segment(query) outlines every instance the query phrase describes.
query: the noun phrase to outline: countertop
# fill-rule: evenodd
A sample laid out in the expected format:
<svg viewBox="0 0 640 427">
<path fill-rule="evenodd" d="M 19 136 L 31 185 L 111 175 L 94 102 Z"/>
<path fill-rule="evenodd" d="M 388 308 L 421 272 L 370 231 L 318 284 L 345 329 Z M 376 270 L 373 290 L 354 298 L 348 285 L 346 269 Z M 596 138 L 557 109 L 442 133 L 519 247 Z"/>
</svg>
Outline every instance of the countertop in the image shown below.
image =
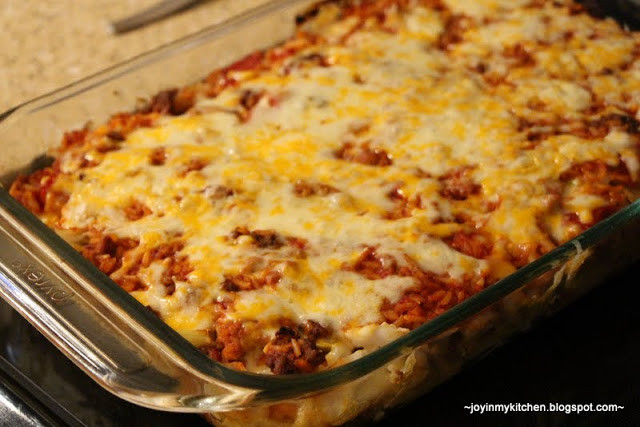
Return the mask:
<svg viewBox="0 0 640 427">
<path fill-rule="evenodd" d="M 48 2 L 37 0 L 6 0 L 2 2 L 0 16 L 0 90 L 0 112 L 28 100 L 56 89 L 141 53 L 200 30 L 260 4 L 266 0 L 204 0 L 195 6 L 178 14 L 137 30 L 121 35 L 112 35 L 109 29 L 109 21 L 129 15 L 153 4 L 159 0 L 59 0 Z"/>
</svg>

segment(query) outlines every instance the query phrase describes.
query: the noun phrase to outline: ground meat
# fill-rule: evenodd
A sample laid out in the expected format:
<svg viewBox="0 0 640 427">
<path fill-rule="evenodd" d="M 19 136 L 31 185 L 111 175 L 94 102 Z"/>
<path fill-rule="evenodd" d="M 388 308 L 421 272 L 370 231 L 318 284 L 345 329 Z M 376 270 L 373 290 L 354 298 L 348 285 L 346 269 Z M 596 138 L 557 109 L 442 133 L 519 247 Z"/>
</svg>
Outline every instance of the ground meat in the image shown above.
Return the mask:
<svg viewBox="0 0 640 427">
<path fill-rule="evenodd" d="M 106 136 L 106 138 L 99 139 L 94 143 L 93 147 L 96 152 L 102 154 L 118 150 L 122 147 L 120 143 L 126 138 L 120 131 L 109 131 Z M 115 139 L 110 137 L 109 135 L 116 136 L 122 139 Z"/>
<path fill-rule="evenodd" d="M 104 235 L 100 232 L 95 230 L 90 232 L 89 239 L 89 243 L 84 246 L 82 250 L 83 256 L 88 259 L 102 271 L 109 276 L 123 289 L 128 292 L 145 289 L 146 285 L 142 281 L 136 274 L 139 267 L 137 265 L 125 272 L 120 271 L 126 254 L 138 246 L 139 242 L 131 238 L 119 238 L 114 235 Z"/>
<path fill-rule="evenodd" d="M 334 153 L 337 158 L 343 160 L 362 164 L 372 166 L 388 166 L 392 164 L 392 160 L 388 153 L 384 150 L 379 148 L 371 148 L 368 142 L 358 145 L 348 142 L 343 144 L 341 148 Z"/>
<path fill-rule="evenodd" d="M 206 96 L 215 97 L 225 88 L 235 86 L 238 82 L 231 74 L 236 71 L 243 71 L 256 70 L 261 68 L 265 54 L 261 51 L 259 51 L 248 55 L 239 60 L 227 67 L 213 72 L 206 78 L 204 82 L 206 86 L 205 90 Z"/>
<path fill-rule="evenodd" d="M 256 91 L 251 89 L 247 89 L 242 92 L 239 103 L 246 110 L 250 110 L 254 108 L 260 100 L 264 94 L 264 91 Z"/>
<path fill-rule="evenodd" d="M 402 265 L 394 256 L 387 254 L 378 254 L 375 247 L 367 246 L 358 258 L 352 263 L 346 263 L 342 265 L 342 269 L 346 271 L 352 271 L 362 275 L 371 280 L 383 279 L 390 276 L 397 275 L 403 277 L 413 277 L 419 283 L 432 284 L 434 276 L 432 273 L 423 271 L 415 260 L 408 255 L 404 253 Z"/>
<path fill-rule="evenodd" d="M 368 246 L 352 264 L 343 264 L 342 269 L 348 271 L 352 271 L 362 275 L 371 280 L 375 280 L 385 278 L 389 276 L 398 274 L 398 263 L 395 257 L 387 254 L 378 254 L 375 247 Z"/>
<path fill-rule="evenodd" d="M 313 45 L 314 45 L 322 40 L 321 36 L 320 36 L 306 32 L 298 32 L 293 39 L 289 40 L 280 46 L 276 46 L 268 50 L 265 55 L 265 62 L 274 69 L 276 69 L 283 64 L 286 60 L 302 50 Z"/>
<path fill-rule="evenodd" d="M 161 114 L 168 114 L 171 110 L 172 100 L 175 96 L 177 92 L 177 89 L 171 89 L 169 90 L 165 90 L 160 92 L 153 97 L 144 112 L 155 112 Z"/>
<path fill-rule="evenodd" d="M 160 283 L 165 286 L 166 295 L 173 295 L 176 286 L 175 282 L 178 281 L 186 282 L 188 279 L 188 274 L 192 272 L 193 268 L 186 255 L 181 255 L 179 256 L 171 256 L 163 261 L 165 268 L 160 279 Z"/>
<path fill-rule="evenodd" d="M 125 275 L 114 280 L 124 291 L 131 292 L 145 288 L 145 286 L 141 279 L 134 275 Z"/>
<path fill-rule="evenodd" d="M 585 139 L 594 140 L 604 139 L 609 133 L 611 129 L 610 122 L 606 119 L 598 119 L 600 120 L 579 122 L 571 127 L 566 133 Z M 556 130 L 556 134 L 565 133 L 561 130 Z"/>
<path fill-rule="evenodd" d="M 245 274 L 237 274 L 233 275 L 225 275 L 224 281 L 222 283 L 221 287 L 224 291 L 229 292 L 234 292 L 250 290 L 257 289 L 261 287 L 257 284 L 252 276 Z"/>
<path fill-rule="evenodd" d="M 262 64 L 264 56 L 264 52 L 259 51 L 250 54 L 230 65 L 226 69 L 230 71 L 243 71 L 254 70 L 259 69 Z"/>
<path fill-rule="evenodd" d="M 517 269 L 526 265 L 548 252 L 553 247 L 540 243 L 520 243 L 519 244 L 511 243 L 507 244 L 507 251 L 509 255 L 510 261 Z"/>
<path fill-rule="evenodd" d="M 265 361 L 274 374 L 283 374 L 304 373 L 313 372 L 319 366 L 326 363 L 325 355 L 328 351 L 318 348 L 316 344 L 317 339 L 328 335 L 329 331 L 318 323 L 309 320 L 296 328 L 295 330 L 286 326 L 281 327 L 263 350 L 265 355 Z"/>
<path fill-rule="evenodd" d="M 273 47 L 265 52 L 261 51 L 255 52 L 246 56 L 227 67 L 213 72 L 204 81 L 204 91 L 207 96 L 214 97 L 226 88 L 238 85 L 237 75 L 233 75 L 238 71 L 249 71 L 270 68 L 274 69 L 287 58 L 293 55 L 308 46 L 318 41 L 318 36 L 313 35 L 305 32 L 298 32 L 293 39 L 287 41 L 281 45 Z"/>
<path fill-rule="evenodd" d="M 518 130 L 526 133 L 527 140 L 535 144 L 552 136 L 566 134 L 573 135 L 580 138 L 590 140 L 600 140 L 604 138 L 614 129 L 619 129 L 629 134 L 636 135 L 640 133 L 640 122 L 629 115 L 616 113 L 607 115 L 593 119 L 587 119 L 580 121 L 564 118 L 557 118 L 553 120 L 533 120 L 521 118 Z"/>
<path fill-rule="evenodd" d="M 68 149 L 73 146 L 81 146 L 85 143 L 87 135 L 89 131 L 88 127 L 85 128 L 64 133 L 60 150 L 64 151 Z"/>
<path fill-rule="evenodd" d="M 221 319 L 216 322 L 215 328 L 209 332 L 213 342 L 212 344 L 205 346 L 199 348 L 213 360 L 226 363 L 235 362 L 241 362 L 245 354 L 243 343 L 244 332 L 244 328 L 241 322 L 223 319 Z"/>
<path fill-rule="evenodd" d="M 190 263 L 187 256 L 178 254 L 184 247 L 184 243 L 178 239 L 170 242 L 161 244 L 146 251 L 142 256 L 139 263 L 140 267 L 147 267 L 156 261 L 161 261 L 164 267 L 160 280 L 160 283 L 165 287 L 166 295 L 172 295 L 175 290 L 175 282 L 178 281 L 186 282 L 188 279 L 188 274 L 193 271 L 193 267 Z"/>
<path fill-rule="evenodd" d="M 613 189 L 624 189 L 624 186 L 631 186 L 633 181 L 627 168 L 624 162 L 620 162 L 615 166 L 611 166 L 600 160 L 595 160 L 576 164 L 574 165 L 560 175 L 560 180 L 565 182 L 576 179 L 585 184 L 589 193 L 603 196 L 608 194 Z"/>
<path fill-rule="evenodd" d="M 49 167 L 37 171 L 30 175 L 26 176 L 19 176 L 13 183 L 10 189 L 10 194 L 29 210 L 35 214 L 50 213 L 59 213 L 62 207 L 68 201 L 68 195 L 64 193 L 50 191 L 60 171 L 55 167 Z"/>
<path fill-rule="evenodd" d="M 548 0 L 531 0 L 527 7 L 532 8 L 542 8 L 547 4 Z"/>
<path fill-rule="evenodd" d="M 195 99 L 195 89 L 187 87 L 179 90 L 177 89 L 171 89 L 162 91 L 155 95 L 148 104 L 141 112 L 148 113 L 152 112 L 162 114 L 180 115 L 184 113 L 193 106 Z"/>
<path fill-rule="evenodd" d="M 152 150 L 149 157 L 149 163 L 154 166 L 161 166 L 165 164 L 167 157 L 166 152 L 164 147 L 157 147 Z"/>
<path fill-rule="evenodd" d="M 560 180 L 565 182 L 577 179 L 587 182 L 591 182 L 595 183 L 602 182 L 609 179 L 608 169 L 609 169 L 607 164 L 600 160 L 590 161 L 572 165 L 569 169 L 560 174 Z"/>
<path fill-rule="evenodd" d="M 214 188 L 208 187 L 205 190 L 205 194 L 211 201 L 221 200 L 232 196 L 236 193 L 234 189 L 223 185 L 219 185 Z"/>
<path fill-rule="evenodd" d="M 640 133 L 640 122 L 631 115 L 623 114 L 609 114 L 604 116 L 596 121 L 600 124 L 606 125 L 608 129 L 607 133 L 613 129 L 619 129 L 627 133 L 636 135 Z"/>
<path fill-rule="evenodd" d="M 320 11 L 320 8 L 323 3 L 316 3 L 300 14 L 296 15 L 295 20 L 296 25 L 300 26 L 306 22 L 317 16 Z"/>
<path fill-rule="evenodd" d="M 244 226 L 239 226 L 235 228 L 231 234 L 231 238 L 236 239 L 241 236 L 246 236 L 250 235 L 251 232 L 248 227 Z"/>
<path fill-rule="evenodd" d="M 105 235 L 98 231 L 92 231 L 89 235 L 89 243 L 84 246 L 82 250 L 82 254 L 102 271 L 108 275 L 114 272 L 120 268 L 125 254 L 132 249 L 138 246 L 139 242 L 137 240 L 129 238 L 119 238 L 114 235 Z"/>
<path fill-rule="evenodd" d="M 280 247 L 282 244 L 278 235 L 274 230 L 255 230 L 251 232 L 251 236 L 256 243 L 258 247 L 263 248 L 276 247 Z"/>
<path fill-rule="evenodd" d="M 444 50 L 449 50 L 454 45 L 462 42 L 464 33 L 471 25 L 471 19 L 461 14 L 455 14 L 449 16 L 446 21 L 443 32 L 439 37 L 437 43 L 438 48 Z"/>
<path fill-rule="evenodd" d="M 199 171 L 205 168 L 210 162 L 207 160 L 197 157 L 193 157 L 195 158 L 191 158 L 187 164 L 186 163 L 180 172 L 178 176 L 184 177 L 190 172 Z"/>
<path fill-rule="evenodd" d="M 306 239 L 294 237 L 289 237 L 285 240 L 287 240 L 288 245 L 299 250 L 305 250 L 308 246 L 309 242 Z"/>
<path fill-rule="evenodd" d="M 114 141 L 121 142 L 125 140 L 126 138 L 121 132 L 116 130 L 111 130 L 113 131 L 109 131 L 106 135 L 108 138 Z"/>
<path fill-rule="evenodd" d="M 470 175 L 471 169 L 470 167 L 461 167 L 450 172 L 440 177 L 439 180 L 441 184 L 440 195 L 448 199 L 455 200 L 466 200 L 469 196 L 474 195 L 479 193 L 481 189 L 480 185 L 474 183 Z"/>
<path fill-rule="evenodd" d="M 458 251 L 478 259 L 486 258 L 492 253 L 493 244 L 489 236 L 483 233 L 475 231 L 469 232 L 459 231 L 444 240 L 449 246 Z"/>
<path fill-rule="evenodd" d="M 65 206 L 69 199 L 69 194 L 63 191 L 49 190 L 46 195 L 45 199 L 45 203 L 43 211 L 48 214 L 52 214 L 59 218 L 62 208 Z"/>
<path fill-rule="evenodd" d="M 291 73 L 292 70 L 310 67 L 328 67 L 332 65 L 328 58 L 322 54 L 316 53 L 312 53 L 310 54 L 295 58 L 294 61 L 289 62 L 283 69 L 283 74 L 287 75 Z"/>
<path fill-rule="evenodd" d="M 240 97 L 239 104 L 240 108 L 238 112 L 238 116 L 241 122 L 247 122 L 251 118 L 251 114 L 254 108 L 259 102 L 265 94 L 265 91 L 257 91 L 248 89 L 243 91 Z"/>
<path fill-rule="evenodd" d="M 275 230 L 250 230 L 246 227 L 238 227 L 232 232 L 231 236 L 234 240 L 241 236 L 250 236 L 258 248 L 280 248 L 284 243 L 282 239 Z"/>
<path fill-rule="evenodd" d="M 147 267 L 153 262 L 157 260 L 162 260 L 166 258 L 173 257 L 180 251 L 184 248 L 184 243 L 178 240 L 176 240 L 167 243 L 163 243 L 146 251 L 143 255 L 140 262 L 143 267 Z"/>
<path fill-rule="evenodd" d="M 443 11 L 447 10 L 447 7 L 443 1 L 444 0 L 420 0 L 420 4 L 424 5 L 426 7 L 441 11 Z"/>
<path fill-rule="evenodd" d="M 223 344 L 223 349 L 221 353 L 223 361 L 238 361 L 243 357 L 244 351 L 242 343 L 243 327 L 241 323 L 237 321 L 227 321 L 225 322 L 219 322 L 216 326 L 217 341 Z"/>
<path fill-rule="evenodd" d="M 601 190 L 600 189 L 599 194 L 607 203 L 592 210 L 592 222 L 588 224 L 585 224 L 587 228 L 591 226 L 622 209 L 632 202 L 633 198 L 625 188 L 620 186 L 616 186 Z"/>
<path fill-rule="evenodd" d="M 388 212 L 383 216 L 387 219 L 393 220 L 410 217 L 413 209 L 420 208 L 422 207 L 422 199 L 419 194 L 413 198 L 407 197 L 400 188 L 395 188 L 388 193 L 387 197 L 395 203 L 395 208 Z"/>
<path fill-rule="evenodd" d="M 277 285 L 282 277 L 281 273 L 276 270 L 276 266 L 281 262 L 276 260 L 269 260 L 263 257 L 256 256 L 248 258 L 245 265 L 239 273 L 231 274 L 225 274 L 224 279 L 221 286 L 223 290 L 230 292 L 247 291 L 261 288 L 265 286 L 273 286 Z"/>
<path fill-rule="evenodd" d="M 327 337 L 329 334 L 329 330 L 317 322 L 311 320 L 307 320 L 300 325 L 301 334 L 314 341 L 318 340 L 316 339 Z"/>
<path fill-rule="evenodd" d="M 560 180 L 566 182 L 575 180 L 578 185 L 577 191 L 598 196 L 604 200 L 604 205 L 596 208 L 592 211 L 592 221 L 586 224 L 581 222 L 578 215 L 572 212 L 566 214 L 565 217 L 568 223 L 580 224 L 583 230 L 591 226 L 628 205 L 634 198 L 628 187 L 633 186 L 632 179 L 624 163 L 620 161 L 617 166 L 611 166 L 600 160 L 595 160 L 574 165 L 560 175 Z"/>
<path fill-rule="evenodd" d="M 307 256 L 307 251 L 309 248 L 309 243 L 306 239 L 302 238 L 294 237 L 286 237 L 285 241 L 288 247 L 288 251 L 284 252 L 291 258 L 305 259 Z M 294 263 L 293 261 L 290 262 Z"/>
<path fill-rule="evenodd" d="M 527 143 L 525 147 L 527 149 L 533 149 L 542 141 L 551 136 L 563 133 L 562 128 L 566 131 L 569 131 L 569 122 L 557 119 L 549 120 L 550 119 L 533 120 L 529 118 L 518 117 L 518 131 L 526 134 Z M 545 103 L 529 103 L 529 107 L 535 107 L 536 109 L 543 110 L 547 107 Z M 571 126 L 574 130 L 576 126 L 575 124 Z M 580 123 L 578 126 L 582 126 Z"/>
<path fill-rule="evenodd" d="M 270 268 L 266 268 L 258 273 L 250 274 L 246 273 L 232 274 L 225 275 L 222 285 L 222 289 L 228 292 L 233 292 L 253 290 L 268 286 L 272 287 L 278 284 L 282 277 L 282 275 L 277 271 Z"/>
<path fill-rule="evenodd" d="M 296 196 L 303 198 L 312 196 L 316 195 L 323 196 L 334 193 L 339 191 L 337 189 L 329 185 L 320 183 L 310 182 L 302 180 L 298 180 L 294 185 L 293 191 Z"/>
<path fill-rule="evenodd" d="M 571 2 L 567 5 L 570 15 L 574 15 L 582 13 L 586 10 L 585 9 L 583 5 L 573 2 Z"/>
<path fill-rule="evenodd" d="M 534 66 L 536 62 L 535 59 L 526 47 L 521 43 L 517 43 L 517 44 L 505 47 L 503 51 L 503 56 L 507 57 L 513 61 L 512 66 L 517 67 L 521 67 Z"/>
<path fill-rule="evenodd" d="M 124 138 L 133 131 L 142 127 L 149 127 L 153 126 L 155 118 L 154 114 L 134 113 L 118 113 L 110 118 L 110 119 L 106 126 L 105 135 L 107 135 L 113 132 L 117 132 Z"/>
<path fill-rule="evenodd" d="M 211 97 L 215 97 L 221 92 L 228 87 L 235 86 L 238 82 L 233 77 L 229 76 L 228 71 L 222 70 L 211 73 L 205 80 L 206 86 L 205 92 L 206 96 Z"/>
<path fill-rule="evenodd" d="M 149 208 L 143 203 L 135 199 L 133 199 L 125 206 L 124 211 L 125 215 L 128 220 L 133 221 L 139 220 L 139 219 L 152 213 L 151 209 Z"/>
<path fill-rule="evenodd" d="M 380 23 L 384 23 L 389 12 L 395 11 L 399 8 L 404 9 L 408 9 L 413 2 L 412 0 L 383 0 L 381 1 L 347 2 L 345 2 L 343 13 L 344 16 L 358 16 L 363 20 L 367 18 L 376 18 Z M 419 3 L 426 7 L 438 10 L 446 10 L 446 7 L 442 0 L 420 0 Z"/>
</svg>

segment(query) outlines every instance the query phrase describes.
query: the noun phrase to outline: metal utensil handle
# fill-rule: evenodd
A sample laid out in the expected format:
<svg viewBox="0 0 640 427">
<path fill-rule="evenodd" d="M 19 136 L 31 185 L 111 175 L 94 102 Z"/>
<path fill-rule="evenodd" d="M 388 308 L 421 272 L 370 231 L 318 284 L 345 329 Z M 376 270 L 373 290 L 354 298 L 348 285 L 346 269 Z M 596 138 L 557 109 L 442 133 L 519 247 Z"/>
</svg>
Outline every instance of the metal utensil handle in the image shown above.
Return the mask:
<svg viewBox="0 0 640 427">
<path fill-rule="evenodd" d="M 112 22 L 111 25 L 112 31 L 117 34 L 133 30 L 150 23 L 163 18 L 195 4 L 201 0 L 164 0 L 128 17 Z"/>
</svg>

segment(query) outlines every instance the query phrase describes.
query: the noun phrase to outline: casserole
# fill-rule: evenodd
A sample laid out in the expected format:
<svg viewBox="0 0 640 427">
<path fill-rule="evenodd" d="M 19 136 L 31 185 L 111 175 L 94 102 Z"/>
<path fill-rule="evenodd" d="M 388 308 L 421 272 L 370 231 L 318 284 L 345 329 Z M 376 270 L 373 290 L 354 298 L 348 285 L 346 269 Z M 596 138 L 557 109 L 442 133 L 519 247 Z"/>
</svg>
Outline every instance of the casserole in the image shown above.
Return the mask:
<svg viewBox="0 0 640 427">
<path fill-rule="evenodd" d="M 309 376 L 285 378 L 273 377 L 266 378 L 232 371 L 219 366 L 212 368 L 175 334 L 158 324 L 150 313 L 140 313 L 140 307 L 84 262 L 67 246 L 27 215 L 19 222 L 15 217 L 25 215 L 14 202 L 5 197 L 6 225 L 16 227 L 20 232 L 11 237 L 16 253 L 24 255 L 27 249 L 44 256 L 65 257 L 64 262 L 44 270 L 45 266 L 18 258 L 10 259 L 6 274 L 8 281 L 32 285 L 31 298 L 40 298 L 41 310 L 36 315 L 22 308 L 38 324 L 39 316 L 49 316 L 46 321 L 52 323 L 48 334 L 60 334 L 65 350 L 83 358 L 82 365 L 95 376 L 109 383 L 126 397 L 151 405 L 171 407 L 191 407 L 195 410 L 209 408 L 221 410 L 278 399 L 297 397 L 311 391 L 344 382 L 381 365 L 400 352 L 417 344 L 419 339 L 438 333 L 445 333 L 387 366 L 340 389 L 296 403 L 282 403 L 254 411 L 266 411 L 273 423 L 293 421 L 307 423 L 312 412 L 316 421 L 323 423 L 345 422 L 365 410 L 373 410 L 408 397 L 418 389 L 432 386 L 457 370 L 464 359 L 473 357 L 512 331 L 525 325 L 541 311 L 548 311 L 560 294 L 565 302 L 578 282 L 580 291 L 587 289 L 597 274 L 579 275 L 589 267 L 579 268 L 587 257 L 592 256 L 592 244 L 599 241 L 604 231 L 612 227 L 618 232 L 624 227 L 634 227 L 638 207 L 634 204 L 572 241 L 458 305 L 430 322 L 379 350 L 373 351 L 354 362 Z M 516 288 L 520 289 L 456 328 L 445 332 L 445 328 L 468 313 L 478 311 Z M 245 423 L 252 412 L 224 414 L 227 422 Z M 95 281 L 100 293 L 90 286 L 71 290 L 68 286 L 73 281 Z M 195 369 L 212 378 L 204 385 L 187 374 Z M 98 313 L 106 311 L 111 299 L 119 302 L 109 312 L 117 313 L 107 319 Z M 33 132 L 36 128 L 26 125 L 24 121 L 11 130 Z M 267 6 L 281 12 L 293 10 L 291 4 Z M 57 244 L 59 254 L 52 254 L 43 244 Z M 351 156 L 348 146 L 338 157 L 359 159 L 358 155 Z M 461 197 L 456 189 L 445 188 L 443 192 L 452 193 L 453 199 Z M 81 318 L 93 312 L 94 319 L 88 324 Z M 95 330 L 97 326 L 112 329 L 109 334 Z M 33 232 L 42 233 L 39 239 L 26 239 L 19 236 L 35 237 Z M 10 116 L 6 123 L 16 122 L 20 116 Z M 632 247 L 627 254 L 631 258 L 638 253 Z M 158 339 L 171 343 L 173 348 L 166 348 Z M 374 390 L 372 395 L 362 394 L 363 389 Z M 250 236 L 259 243 L 251 231 L 246 231 Z M 148 368 L 152 360 L 156 371 Z M 129 351 L 142 355 L 133 358 Z M 616 261 L 624 261 L 625 257 L 616 257 Z M 538 140 L 537 132 L 530 142 Z M 613 232 L 606 237 L 613 238 L 617 235 Z M 183 381 L 175 382 L 176 377 L 182 377 Z M 32 159 L 34 152 L 24 156 Z M 561 267 L 571 257 L 571 263 Z M 352 398 L 357 394 L 361 401 Z"/>
</svg>

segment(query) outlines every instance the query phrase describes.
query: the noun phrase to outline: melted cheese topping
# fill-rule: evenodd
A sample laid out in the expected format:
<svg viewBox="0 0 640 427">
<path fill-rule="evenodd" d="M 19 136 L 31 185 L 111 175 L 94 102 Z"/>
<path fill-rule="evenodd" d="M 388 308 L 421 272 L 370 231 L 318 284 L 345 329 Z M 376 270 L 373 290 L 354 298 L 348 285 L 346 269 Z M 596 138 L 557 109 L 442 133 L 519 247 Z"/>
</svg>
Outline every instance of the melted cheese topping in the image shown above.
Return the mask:
<svg viewBox="0 0 640 427">
<path fill-rule="evenodd" d="M 57 227 L 73 230 L 95 229 L 139 240 L 141 251 L 178 236 L 185 243 L 180 255 L 186 255 L 193 268 L 186 281 L 177 281 L 174 294 L 168 295 L 160 279 L 164 265 L 155 261 L 139 273 L 147 287 L 132 294 L 189 338 L 190 331 L 211 329 L 215 302 L 230 301 L 227 318 L 257 323 L 268 336 L 283 317 L 300 322 L 310 318 L 335 330 L 342 340 L 369 349 L 384 345 L 386 335 L 372 327 L 383 322 L 380 310 L 385 302 L 393 304 L 417 284 L 414 278 L 394 275 L 374 280 L 342 267 L 356 260 L 366 246 L 394 257 L 402 265 L 407 254 L 425 271 L 459 280 L 490 274 L 501 277 L 514 268 L 498 268 L 497 248 L 492 259 L 477 259 L 453 248 L 442 240 L 464 227 L 453 218 L 464 213 L 474 225 L 513 245 L 536 244 L 567 236 L 562 220 L 552 220 L 546 183 L 555 180 L 574 164 L 598 159 L 615 166 L 622 160 L 637 177 L 637 141 L 618 129 L 603 138 L 587 140 L 567 133 L 551 134 L 531 148 L 520 119 L 581 119 L 597 98 L 604 97 L 614 105 L 623 103 L 623 93 L 639 99 L 638 67 L 604 75 L 597 72 L 630 60 L 638 38 L 607 21 L 596 21 L 584 15 L 569 16 L 565 9 L 522 7 L 529 1 L 493 0 L 473 1 L 447 0 L 451 12 L 466 14 L 471 22 L 460 41 L 442 50 L 436 43 L 446 25 L 444 14 L 422 6 L 390 14 L 390 31 L 369 20 L 341 43 L 357 22 L 352 18 L 337 20 L 320 17 L 306 26 L 327 36 L 327 42 L 305 48 L 274 69 L 257 72 L 235 72 L 241 84 L 226 89 L 213 99 L 201 95 L 192 109 L 181 117 L 164 116 L 150 128 L 137 128 L 95 167 L 74 170 L 70 156 L 61 158 L 64 173 L 54 186 L 71 194 Z M 237 274 L 257 259 L 281 275 L 278 285 L 237 292 L 223 290 L 226 275 Z M 229 237 L 237 227 L 275 231 L 278 235 L 306 240 L 305 257 L 296 256 L 288 245 L 278 248 L 260 248 L 249 236 Z M 481 193 L 460 202 L 442 194 L 442 177 L 465 166 Z M 385 151 L 393 164 L 378 166 L 348 161 L 336 155 L 345 143 Z M 602 196 L 565 192 L 565 207 L 589 223 L 591 211 L 604 203 Z M 327 184 L 337 191 L 302 198 L 293 191 L 299 181 Z M 401 218 L 389 219 L 398 202 L 389 195 L 395 191 L 420 202 Z M 518 66 L 503 50 L 517 44 L 525 46 L 536 65 Z M 122 210 L 133 198 L 148 207 L 152 213 L 132 222 Z M 246 91 L 262 94 L 246 120 L 236 113 Z M 166 163 L 150 167 L 148 158 L 156 147 L 164 147 Z M 322 55 L 330 66 L 303 64 L 311 55 Z M 481 63 L 485 74 L 502 78 L 502 84 L 491 85 L 477 70 Z M 186 166 L 194 159 L 203 160 L 204 168 L 188 171 Z M 230 188 L 234 194 L 216 198 L 216 188 Z M 571 31 L 570 49 L 556 41 Z M 548 218 L 549 229 L 541 228 L 541 218 Z M 486 208 L 486 201 L 498 205 L 493 210 Z M 604 39 L 589 39 L 597 31 Z"/>
</svg>

